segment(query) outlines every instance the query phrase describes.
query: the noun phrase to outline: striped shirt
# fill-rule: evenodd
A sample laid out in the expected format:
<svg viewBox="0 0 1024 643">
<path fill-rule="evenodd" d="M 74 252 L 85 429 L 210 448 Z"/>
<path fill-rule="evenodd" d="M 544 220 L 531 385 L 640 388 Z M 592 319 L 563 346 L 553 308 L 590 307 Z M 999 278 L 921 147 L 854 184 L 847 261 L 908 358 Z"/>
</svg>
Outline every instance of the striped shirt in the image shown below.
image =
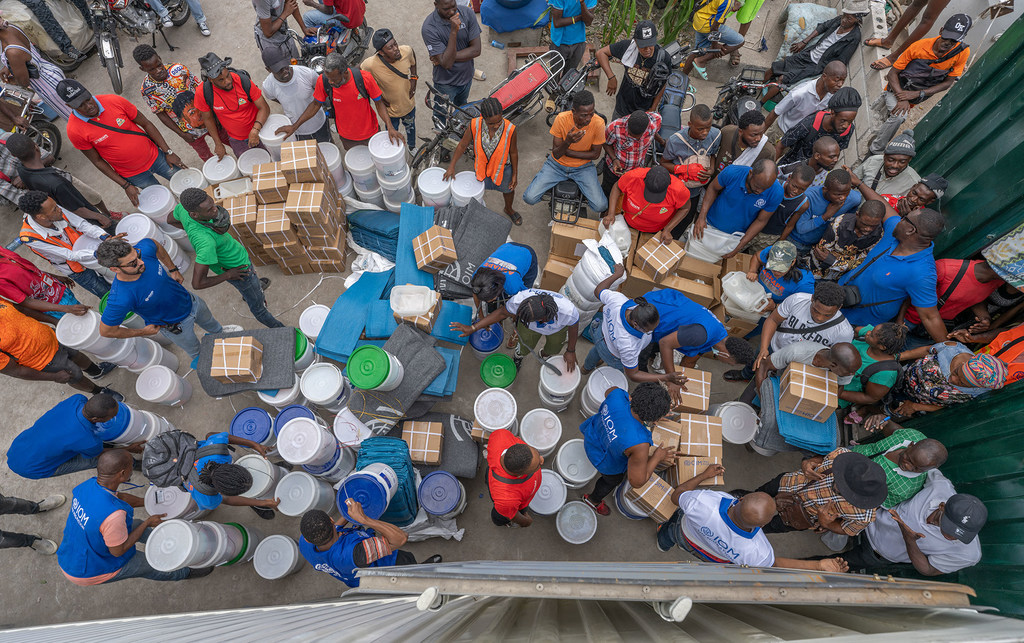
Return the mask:
<svg viewBox="0 0 1024 643">
<path fill-rule="evenodd" d="M 838 515 L 843 531 L 850 536 L 857 535 L 875 519 L 875 509 L 865 510 L 856 507 L 844 499 L 834 485 L 834 476 L 831 472 L 832 463 L 837 456 L 851 449 L 840 447 L 827 454 L 820 465 L 815 469 L 819 474 L 828 471 L 821 480 L 813 481 L 801 472 L 794 472 L 784 475 L 780 481 L 779 491 L 795 493 L 805 510 L 813 527 L 818 527 L 818 513 L 828 507 L 832 508 Z"/>
</svg>

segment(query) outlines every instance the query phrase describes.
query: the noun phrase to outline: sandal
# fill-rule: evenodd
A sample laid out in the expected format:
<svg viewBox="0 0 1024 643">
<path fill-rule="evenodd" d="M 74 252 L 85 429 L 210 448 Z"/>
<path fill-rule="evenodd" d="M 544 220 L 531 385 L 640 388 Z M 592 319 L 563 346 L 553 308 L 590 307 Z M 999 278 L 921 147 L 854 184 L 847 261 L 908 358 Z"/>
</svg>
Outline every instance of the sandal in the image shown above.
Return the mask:
<svg viewBox="0 0 1024 643">
<path fill-rule="evenodd" d="M 738 49 L 737 51 L 731 52 L 729 60 L 731 66 L 739 66 L 741 59 L 741 53 Z"/>
<path fill-rule="evenodd" d="M 881 38 L 874 37 L 863 40 L 863 44 L 866 46 L 873 47 L 889 48 L 882 44 L 883 40 Z"/>
<path fill-rule="evenodd" d="M 514 225 L 519 226 L 523 225 L 523 220 L 521 216 L 518 212 L 514 211 L 511 213 L 506 213 L 506 215 L 510 217 Z"/>
<path fill-rule="evenodd" d="M 696 71 L 700 76 L 704 80 L 708 80 L 708 77 L 706 69 L 699 66 L 693 63 L 692 69 Z"/>
<path fill-rule="evenodd" d="M 883 57 L 875 61 L 870 64 L 870 68 L 877 70 L 883 70 L 892 67 L 892 63 L 888 57 Z"/>
</svg>

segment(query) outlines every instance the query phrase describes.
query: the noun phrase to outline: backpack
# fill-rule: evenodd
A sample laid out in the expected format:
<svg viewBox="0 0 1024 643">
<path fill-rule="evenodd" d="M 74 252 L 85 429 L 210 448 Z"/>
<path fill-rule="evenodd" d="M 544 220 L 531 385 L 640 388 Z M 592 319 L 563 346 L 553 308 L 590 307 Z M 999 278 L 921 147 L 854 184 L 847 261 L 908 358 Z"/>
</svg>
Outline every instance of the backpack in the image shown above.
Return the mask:
<svg viewBox="0 0 1024 643">
<path fill-rule="evenodd" d="M 157 487 L 182 487 L 187 480 L 198 492 L 208 495 L 214 495 L 218 493 L 213 487 L 201 482 L 194 464 L 201 458 L 216 455 L 227 455 L 231 452 L 228 444 L 209 444 L 198 448 L 196 438 L 190 434 L 179 430 L 173 430 L 161 434 L 147 441 L 143 452 L 142 469 L 145 476 Z"/>
<path fill-rule="evenodd" d="M 237 74 L 241 82 L 244 91 L 251 104 L 253 101 L 251 94 L 251 89 L 252 83 L 250 74 L 244 70 L 228 67 L 229 71 Z M 216 113 L 213 109 L 214 98 L 212 81 L 207 79 L 202 82 L 202 89 L 204 100 L 216 119 Z"/>
<path fill-rule="evenodd" d="M 866 391 L 867 384 L 872 376 L 878 372 L 890 370 L 896 372 L 896 380 L 890 388 L 890 391 L 896 390 L 901 384 L 904 378 L 902 366 L 895 360 L 884 360 L 877 361 L 862 370 L 859 376 L 861 383 L 861 391 Z"/>
<path fill-rule="evenodd" d="M 326 101 L 325 110 L 330 118 L 334 118 L 333 107 L 334 107 L 333 98 L 334 88 L 329 82 L 325 73 L 321 73 L 320 79 L 326 95 Z M 350 75 L 356 86 L 358 95 L 368 100 L 370 100 L 361 72 L 358 68 L 349 68 Z"/>
</svg>

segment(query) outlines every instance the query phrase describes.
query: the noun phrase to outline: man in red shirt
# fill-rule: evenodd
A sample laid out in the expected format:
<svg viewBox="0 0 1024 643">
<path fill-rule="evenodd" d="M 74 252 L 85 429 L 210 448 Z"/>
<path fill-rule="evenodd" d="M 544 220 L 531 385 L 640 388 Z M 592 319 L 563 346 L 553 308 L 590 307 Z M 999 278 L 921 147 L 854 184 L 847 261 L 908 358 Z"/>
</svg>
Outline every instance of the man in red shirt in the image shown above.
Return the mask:
<svg viewBox="0 0 1024 643">
<path fill-rule="evenodd" d="M 974 315 L 975 323 L 969 327 L 970 333 L 980 333 L 987 330 L 991 322 L 991 317 L 985 302 L 989 295 L 1001 286 L 1004 282 L 985 260 L 940 259 L 934 262 L 937 274 L 936 287 L 939 315 L 947 324 L 970 307 Z M 905 313 L 906 324 L 911 330 L 906 349 L 934 343 L 932 339 L 923 328 L 919 316 L 912 306 Z"/>
<path fill-rule="evenodd" d="M 490 515 L 492 520 L 497 526 L 526 527 L 532 525 L 532 519 L 525 511 L 539 488 L 542 477 L 540 468 L 544 460 L 538 451 L 505 429 L 491 432 L 487 445 L 488 474 L 487 479 L 489 492 L 494 505 Z"/>
<path fill-rule="evenodd" d="M 664 167 L 658 165 L 652 168 L 639 168 L 626 172 L 612 188 L 609 200 L 609 208 L 604 217 L 605 226 L 611 226 L 617 213 L 622 213 L 628 225 L 641 232 L 659 233 L 662 243 L 672 242 L 672 229 L 682 221 L 689 208 L 690 193 L 682 181 L 675 177 Z"/>
<path fill-rule="evenodd" d="M 195 91 L 194 106 L 201 112 L 205 128 L 209 132 L 218 132 L 218 123 L 228 135 L 230 145 L 236 157 L 251 148 L 265 148 L 260 141 L 259 134 L 271 111 L 258 86 L 250 80 L 247 73 L 245 77 L 230 69 L 231 57 L 223 59 L 211 52 L 199 58 L 203 82 Z M 216 137 L 214 152 L 220 160 L 226 155 L 224 143 Z"/>
<path fill-rule="evenodd" d="M 314 90 L 314 101 L 307 108 L 304 116 L 325 105 L 329 113 L 333 113 L 338 134 L 346 150 L 359 145 L 365 145 L 371 137 L 379 131 L 378 116 L 385 125 L 389 138 L 392 142 L 405 141 L 405 137 L 397 131 L 391 123 L 380 89 L 371 72 L 359 70 L 363 90 L 359 88 L 359 80 L 354 78 L 341 55 L 334 51 L 327 56 L 323 74 L 317 79 Z M 328 89 L 332 100 L 328 101 Z M 324 86 L 325 78 L 328 86 Z"/>
<path fill-rule="evenodd" d="M 138 196 L 141 189 L 158 184 L 156 173 L 168 180 L 178 169 L 186 167 L 175 153 L 171 152 L 161 133 L 131 102 L 118 95 L 93 96 L 79 81 L 64 78 L 57 86 L 57 93 L 73 111 L 68 121 L 66 133 L 73 146 L 81 151 L 103 174 L 122 187 L 133 205 L 138 205 Z"/>
<path fill-rule="evenodd" d="M 315 0 L 303 0 L 303 4 L 313 9 L 302 14 L 303 21 L 307 27 L 319 27 L 336 18 L 343 26 L 354 29 L 363 25 L 366 6 L 365 0 L 323 0 L 319 2 Z"/>
</svg>

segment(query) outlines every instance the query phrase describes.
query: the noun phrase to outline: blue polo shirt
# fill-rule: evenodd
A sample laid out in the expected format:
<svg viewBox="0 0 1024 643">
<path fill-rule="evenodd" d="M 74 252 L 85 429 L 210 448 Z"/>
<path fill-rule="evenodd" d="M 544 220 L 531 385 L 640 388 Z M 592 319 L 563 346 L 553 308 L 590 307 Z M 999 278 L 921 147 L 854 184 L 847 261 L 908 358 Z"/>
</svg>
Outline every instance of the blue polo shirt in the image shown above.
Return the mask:
<svg viewBox="0 0 1024 643">
<path fill-rule="evenodd" d="M 709 209 L 707 221 L 710 225 L 725 233 L 745 232 L 761 210 L 773 212 L 778 208 L 784 195 L 783 187 L 777 181 L 764 193 L 751 193 L 746 190 L 746 179 L 753 168 L 745 166 L 731 165 L 721 171 L 716 178 L 723 188 Z"/>
<path fill-rule="evenodd" d="M 17 474 L 27 479 L 40 479 L 52 476 L 58 467 L 79 455 L 90 457 L 98 456 L 103 450 L 103 443 L 96 430 L 96 426 L 84 417 L 82 410 L 87 401 L 86 395 L 76 394 L 59 403 L 39 418 L 32 426 L 21 433 L 14 439 L 7 453 L 8 467 Z"/>
<path fill-rule="evenodd" d="M 529 272 L 535 261 L 533 253 L 526 247 L 513 243 L 505 243 L 497 248 L 493 253 L 481 266 L 495 270 L 506 275 L 504 290 L 505 294 L 510 297 L 525 289 L 524 278 Z"/>
<path fill-rule="evenodd" d="M 170 277 L 158 258 L 156 242 L 151 239 L 143 239 L 135 247 L 146 268 L 140 277 L 133 281 L 124 281 L 116 278 L 111 285 L 106 307 L 102 315 L 102 322 L 110 326 L 119 326 L 130 313 L 138 314 L 147 324 L 162 325 L 173 324 L 182 321 L 192 312 L 192 296 L 183 286 Z"/>
<path fill-rule="evenodd" d="M 841 277 L 839 283 L 843 285 L 856 285 L 860 291 L 862 305 L 841 310 L 853 326 L 875 325 L 889 321 L 895 318 L 904 299 L 909 296 L 912 306 L 925 308 L 937 306 L 936 282 L 937 278 L 932 246 L 907 256 L 891 256 L 899 244 L 892 232 L 901 219 L 894 215 L 883 222 L 883 236 L 867 256 L 861 266 L 850 271 Z"/>
<path fill-rule="evenodd" d="M 823 185 L 810 187 L 806 192 L 809 204 L 808 208 L 802 213 L 789 237 L 794 242 L 807 246 L 813 246 L 819 242 L 829 222 L 822 218 L 830 202 L 823 196 Z M 863 200 L 859 190 L 852 190 L 841 207 L 832 217 L 832 220 L 848 212 L 855 211 Z"/>
<path fill-rule="evenodd" d="M 586 42 L 586 27 L 581 19 L 575 23 L 558 29 L 552 25 L 550 31 L 550 39 L 555 46 L 578 44 Z M 560 9 L 564 18 L 576 17 L 582 15 L 581 0 L 548 0 L 547 4 L 553 9 Z M 583 0 L 592 11 L 596 6 L 598 0 Z"/>
<path fill-rule="evenodd" d="M 199 509 L 212 510 L 221 504 L 224 497 L 220 494 L 207 495 L 196 490 L 190 482 L 186 481 L 183 486 L 189 491 L 192 497 L 196 502 Z M 230 455 L 211 455 L 200 458 L 195 461 L 195 470 L 201 472 L 208 462 L 231 463 L 232 459 Z M 206 440 L 197 441 L 197 449 L 210 444 L 228 444 L 229 433 L 225 432 L 215 434 Z"/>
<path fill-rule="evenodd" d="M 652 439 L 650 431 L 632 415 L 628 393 L 621 389 L 615 389 L 602 403 L 598 413 L 586 420 L 580 427 L 584 440 L 585 451 L 590 461 L 601 474 L 615 475 L 627 472 L 628 458 L 624 452 L 633 446 L 645 443 L 650 444 Z"/>
<path fill-rule="evenodd" d="M 659 324 L 652 334 L 652 339 L 656 343 L 666 336 L 678 332 L 680 327 L 696 324 L 704 328 L 705 336 L 703 343 L 695 345 L 679 336 L 680 347 L 675 350 L 686 356 L 700 355 L 710 350 L 715 345 L 727 337 L 727 332 L 723 324 L 705 307 L 691 300 L 680 292 L 673 289 L 658 289 L 645 294 L 644 298 L 659 311 Z"/>
<path fill-rule="evenodd" d="M 759 283 L 771 294 L 773 300 L 776 304 L 780 303 L 788 296 L 795 293 L 806 293 L 813 294 L 815 279 L 810 270 L 801 268 L 801 279 L 796 281 L 778 277 L 766 267 L 767 259 L 770 253 L 771 246 L 762 250 L 759 256 L 762 266 L 758 278 Z"/>
</svg>

